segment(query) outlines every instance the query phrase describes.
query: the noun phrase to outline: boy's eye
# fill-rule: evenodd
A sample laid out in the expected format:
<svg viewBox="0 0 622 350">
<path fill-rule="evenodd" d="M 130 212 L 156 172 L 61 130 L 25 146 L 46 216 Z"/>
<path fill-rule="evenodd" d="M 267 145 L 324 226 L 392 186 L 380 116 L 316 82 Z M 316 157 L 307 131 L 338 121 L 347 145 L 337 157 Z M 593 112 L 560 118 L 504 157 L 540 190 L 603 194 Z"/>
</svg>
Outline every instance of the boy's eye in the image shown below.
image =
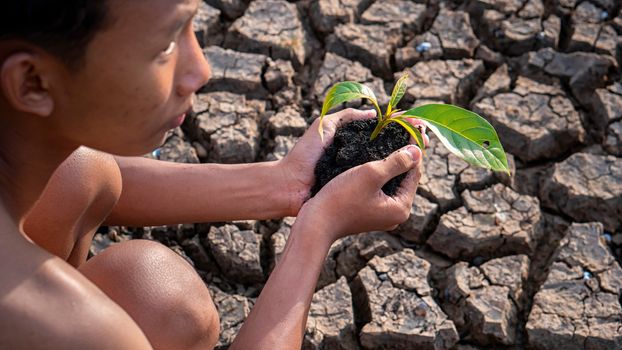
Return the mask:
<svg viewBox="0 0 622 350">
<path fill-rule="evenodd" d="M 175 41 L 171 41 L 168 47 L 163 51 L 162 50 L 162 54 L 167 56 L 171 54 L 172 54 L 176 47 L 176 43 Z"/>
</svg>

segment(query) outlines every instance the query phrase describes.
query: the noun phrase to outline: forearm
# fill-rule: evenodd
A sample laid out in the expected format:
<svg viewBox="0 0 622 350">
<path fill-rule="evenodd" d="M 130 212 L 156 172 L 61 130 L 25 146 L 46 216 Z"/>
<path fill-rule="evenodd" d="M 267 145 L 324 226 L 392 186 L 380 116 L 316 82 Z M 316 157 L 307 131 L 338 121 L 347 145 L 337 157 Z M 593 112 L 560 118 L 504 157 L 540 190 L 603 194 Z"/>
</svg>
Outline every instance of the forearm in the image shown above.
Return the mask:
<svg viewBox="0 0 622 350">
<path fill-rule="evenodd" d="M 116 157 L 122 176 L 122 195 L 105 223 L 109 225 L 145 226 L 216 221 L 226 221 L 242 219 L 268 219 L 291 215 L 291 196 L 278 162 L 268 162 L 248 164 L 182 164 L 135 157 Z"/>
<path fill-rule="evenodd" d="M 284 251 L 250 314 L 244 324 L 230 349 L 300 349 L 310 305 L 319 275 L 332 241 L 327 239 L 328 235 L 324 234 L 322 224 L 299 217 L 293 227 Z"/>
</svg>

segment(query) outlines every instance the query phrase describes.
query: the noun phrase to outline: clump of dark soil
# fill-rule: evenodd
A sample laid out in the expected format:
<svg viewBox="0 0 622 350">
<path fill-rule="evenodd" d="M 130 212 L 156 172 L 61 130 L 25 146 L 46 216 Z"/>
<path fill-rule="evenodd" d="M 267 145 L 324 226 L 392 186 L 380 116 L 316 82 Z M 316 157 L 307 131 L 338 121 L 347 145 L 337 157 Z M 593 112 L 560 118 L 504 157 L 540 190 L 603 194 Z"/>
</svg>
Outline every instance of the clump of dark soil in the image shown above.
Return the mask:
<svg viewBox="0 0 622 350">
<path fill-rule="evenodd" d="M 317 163 L 315 169 L 316 182 L 312 188 L 311 195 L 313 196 L 326 184 L 336 176 L 349 169 L 367 162 L 383 159 L 393 152 L 409 144 L 410 136 L 407 131 L 396 123 L 392 123 L 385 127 L 376 139 L 371 142 L 370 137 L 377 123 L 376 119 L 358 120 L 344 125 L 337 130 L 332 144 L 326 149 L 325 153 Z M 401 182 L 405 178 L 406 172 L 392 179 L 384 185 L 382 189 L 384 193 L 390 196 L 394 195 Z"/>
</svg>

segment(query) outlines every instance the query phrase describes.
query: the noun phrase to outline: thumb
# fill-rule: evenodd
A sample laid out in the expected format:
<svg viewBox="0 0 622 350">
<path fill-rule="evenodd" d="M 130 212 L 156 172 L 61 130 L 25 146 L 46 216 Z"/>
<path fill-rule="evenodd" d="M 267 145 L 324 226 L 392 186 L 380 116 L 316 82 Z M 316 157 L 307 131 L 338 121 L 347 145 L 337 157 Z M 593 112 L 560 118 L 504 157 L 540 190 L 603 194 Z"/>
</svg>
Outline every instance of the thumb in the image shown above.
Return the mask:
<svg viewBox="0 0 622 350">
<path fill-rule="evenodd" d="M 391 179 L 416 167 L 422 159 L 422 151 L 416 145 L 408 145 L 394 152 L 384 159 L 379 161 L 374 162 L 378 168 L 378 172 L 379 176 L 377 180 L 378 185 L 383 185 Z"/>
</svg>

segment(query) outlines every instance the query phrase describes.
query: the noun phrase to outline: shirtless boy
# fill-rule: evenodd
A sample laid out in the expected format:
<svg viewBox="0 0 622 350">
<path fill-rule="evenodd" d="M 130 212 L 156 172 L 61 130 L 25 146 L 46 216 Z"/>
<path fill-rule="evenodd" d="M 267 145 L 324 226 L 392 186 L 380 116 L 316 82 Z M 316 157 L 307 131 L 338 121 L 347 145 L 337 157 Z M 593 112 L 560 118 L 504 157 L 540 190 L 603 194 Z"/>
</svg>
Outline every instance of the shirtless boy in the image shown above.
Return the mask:
<svg viewBox="0 0 622 350">
<path fill-rule="evenodd" d="M 209 79 L 210 69 L 195 38 L 191 24 L 200 0 L 11 0 L 0 4 L 0 349 L 211 349 L 218 340 L 219 318 L 207 288 L 189 264 L 159 243 L 137 240 L 115 245 L 86 262 L 92 236 L 99 225 L 153 225 L 298 216 L 284 252 L 231 349 L 300 349 L 308 309 L 323 261 L 331 244 L 340 237 L 357 232 L 390 229 L 408 217 L 420 173 L 421 151 L 411 145 L 382 160 L 356 167 L 334 179 L 314 197 L 307 201 L 314 166 L 337 126 L 350 120 L 373 117 L 373 112 L 346 110 L 327 120 L 323 142 L 314 123 L 289 155 L 281 161 L 238 165 L 201 164 L 193 165 L 168 163 L 137 157 L 161 145 L 168 130 L 181 124 L 184 112 L 190 107 L 192 94 Z M 393 176 L 409 171 L 396 197 L 386 197 L 379 188 Z"/>
</svg>

